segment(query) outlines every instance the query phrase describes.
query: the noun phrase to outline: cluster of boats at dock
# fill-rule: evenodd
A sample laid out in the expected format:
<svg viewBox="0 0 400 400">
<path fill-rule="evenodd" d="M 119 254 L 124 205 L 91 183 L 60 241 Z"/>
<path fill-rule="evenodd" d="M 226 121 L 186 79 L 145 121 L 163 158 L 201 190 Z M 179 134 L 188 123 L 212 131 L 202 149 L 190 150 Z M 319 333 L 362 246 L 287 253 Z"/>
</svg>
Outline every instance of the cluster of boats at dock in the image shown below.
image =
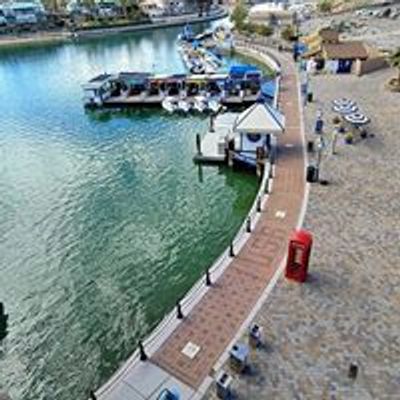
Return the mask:
<svg viewBox="0 0 400 400">
<path fill-rule="evenodd" d="M 160 75 L 142 72 L 122 72 L 115 74 L 100 74 L 83 85 L 84 96 L 83 100 L 86 107 L 100 108 L 105 107 L 148 106 L 160 106 L 169 113 L 179 112 L 185 114 L 191 111 L 216 114 L 223 107 L 246 105 L 252 104 L 260 98 L 270 98 L 274 96 L 274 80 L 270 77 L 265 77 L 260 69 L 253 65 L 234 65 L 226 72 L 219 72 L 224 62 L 222 56 L 217 52 L 227 43 L 232 43 L 232 36 L 229 29 L 223 26 L 194 35 L 189 25 L 185 27 L 178 38 L 178 48 L 189 71 L 187 74 Z"/>
<path fill-rule="evenodd" d="M 83 85 L 85 106 L 97 108 L 107 107 L 142 106 L 160 106 L 169 112 L 178 112 L 186 113 L 192 110 L 200 112 L 217 112 L 221 106 L 236 106 L 252 104 L 261 97 L 269 98 L 273 97 L 274 89 L 274 80 L 270 77 L 264 77 L 262 71 L 253 65 L 237 65 L 231 67 L 228 73 L 222 74 L 211 74 L 195 75 L 191 74 L 159 75 L 137 72 L 123 72 L 116 74 L 102 74 L 90 80 L 87 84 Z"/>
<path fill-rule="evenodd" d="M 228 28 L 222 25 L 214 29 L 207 30 L 195 36 L 190 26 L 191 25 L 186 25 L 183 31 L 178 37 L 178 48 L 186 68 L 193 74 L 216 73 L 223 66 L 224 62 L 221 52 L 227 47 L 232 48 L 233 44 L 231 32 Z"/>
</svg>

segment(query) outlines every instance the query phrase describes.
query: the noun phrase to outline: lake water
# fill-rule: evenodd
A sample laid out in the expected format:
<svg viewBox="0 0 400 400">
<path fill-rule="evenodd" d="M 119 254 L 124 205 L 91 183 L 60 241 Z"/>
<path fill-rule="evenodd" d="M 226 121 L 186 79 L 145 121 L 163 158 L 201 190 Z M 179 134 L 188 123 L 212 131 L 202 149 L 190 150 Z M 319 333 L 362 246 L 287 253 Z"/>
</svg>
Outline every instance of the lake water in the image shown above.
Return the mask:
<svg viewBox="0 0 400 400">
<path fill-rule="evenodd" d="M 0 347 L 0 391 L 6 389 L 15 400 L 69 400 L 86 399 L 87 392 L 109 378 L 136 347 L 138 339 L 147 335 L 151 329 L 204 272 L 230 242 L 250 207 L 258 188 L 254 177 L 215 167 L 199 168 L 191 162 L 195 151 L 195 135 L 206 131 L 208 122 L 206 118 L 170 116 L 161 111 L 145 110 L 116 113 L 86 113 L 82 106 L 80 85 L 102 71 L 138 70 L 164 73 L 183 72 L 184 68 L 177 52 L 175 39 L 180 29 L 171 29 L 92 40 L 80 43 L 9 50 L 0 55 L 0 298 L 10 315 L 9 335 Z"/>
</svg>

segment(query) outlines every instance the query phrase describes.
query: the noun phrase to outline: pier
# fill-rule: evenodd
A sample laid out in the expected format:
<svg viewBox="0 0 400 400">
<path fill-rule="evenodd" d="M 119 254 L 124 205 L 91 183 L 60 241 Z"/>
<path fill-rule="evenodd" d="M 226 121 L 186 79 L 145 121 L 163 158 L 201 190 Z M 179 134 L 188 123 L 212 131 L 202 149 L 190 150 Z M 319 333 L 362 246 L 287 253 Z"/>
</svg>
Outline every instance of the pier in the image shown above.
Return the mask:
<svg viewBox="0 0 400 400">
<path fill-rule="evenodd" d="M 278 156 L 274 164 L 266 166 L 260 189 L 254 204 L 238 235 L 226 251 L 207 272 L 207 280 L 203 279 L 182 299 L 177 304 L 177 309 L 167 316 L 147 340 L 140 344 L 139 348 L 126 363 L 95 395 L 98 400 L 132 400 L 157 399 L 164 389 L 178 388 L 181 400 L 192 400 L 202 398 L 228 355 L 229 350 L 249 325 L 259 307 L 266 299 L 282 272 L 289 235 L 293 229 L 301 225 L 305 210 L 308 190 L 305 180 L 305 163 L 304 132 L 298 79 L 295 66 L 289 56 L 274 53 L 281 63 L 281 89 L 278 100 L 280 108 L 286 117 L 285 134 L 280 136 L 278 142 Z M 258 57 L 270 57 L 267 53 L 257 51 Z"/>
<path fill-rule="evenodd" d="M 83 102 L 86 107 L 122 107 L 147 106 L 151 105 L 161 107 L 166 99 L 172 99 L 176 101 L 185 101 L 188 105 L 192 105 L 196 102 L 196 98 L 200 96 L 207 102 L 217 102 L 220 106 L 233 107 L 244 105 L 251 105 L 261 97 L 269 98 L 270 94 L 269 84 L 274 82 L 273 77 L 264 77 L 261 71 L 256 67 L 244 65 L 231 67 L 229 73 L 194 75 L 189 74 L 157 75 L 144 72 L 122 72 L 114 74 L 105 73 L 98 75 L 82 86 L 84 95 Z M 265 93 L 263 88 L 269 89 Z"/>
</svg>

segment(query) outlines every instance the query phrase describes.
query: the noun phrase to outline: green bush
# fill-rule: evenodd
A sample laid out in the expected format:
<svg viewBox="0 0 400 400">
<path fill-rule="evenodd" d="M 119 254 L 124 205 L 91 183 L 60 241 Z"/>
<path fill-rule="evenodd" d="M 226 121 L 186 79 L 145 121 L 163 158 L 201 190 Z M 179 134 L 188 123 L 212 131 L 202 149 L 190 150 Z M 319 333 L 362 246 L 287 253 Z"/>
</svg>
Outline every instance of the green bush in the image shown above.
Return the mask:
<svg viewBox="0 0 400 400">
<path fill-rule="evenodd" d="M 288 25 L 283 29 L 281 33 L 281 37 L 285 40 L 290 41 L 297 39 L 296 38 L 295 28 L 291 25 Z"/>
<path fill-rule="evenodd" d="M 332 11 L 332 5 L 333 7 L 332 0 L 320 0 L 318 4 L 318 10 L 323 13 L 328 13 Z"/>
</svg>

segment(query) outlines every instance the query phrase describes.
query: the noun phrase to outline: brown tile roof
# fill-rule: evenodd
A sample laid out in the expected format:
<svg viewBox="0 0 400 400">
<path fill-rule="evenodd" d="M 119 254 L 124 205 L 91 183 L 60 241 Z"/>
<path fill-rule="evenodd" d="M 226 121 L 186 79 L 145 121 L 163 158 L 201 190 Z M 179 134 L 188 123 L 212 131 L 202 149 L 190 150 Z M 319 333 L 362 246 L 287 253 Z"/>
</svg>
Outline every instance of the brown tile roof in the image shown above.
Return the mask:
<svg viewBox="0 0 400 400">
<path fill-rule="evenodd" d="M 323 52 L 326 59 L 368 59 L 368 53 L 363 43 L 355 41 L 347 41 L 349 42 L 344 42 L 336 44 L 323 44 Z"/>
<path fill-rule="evenodd" d="M 329 28 L 323 28 L 318 31 L 318 36 L 322 38 L 323 41 L 336 42 L 340 41 L 339 40 L 339 32 Z"/>
</svg>

